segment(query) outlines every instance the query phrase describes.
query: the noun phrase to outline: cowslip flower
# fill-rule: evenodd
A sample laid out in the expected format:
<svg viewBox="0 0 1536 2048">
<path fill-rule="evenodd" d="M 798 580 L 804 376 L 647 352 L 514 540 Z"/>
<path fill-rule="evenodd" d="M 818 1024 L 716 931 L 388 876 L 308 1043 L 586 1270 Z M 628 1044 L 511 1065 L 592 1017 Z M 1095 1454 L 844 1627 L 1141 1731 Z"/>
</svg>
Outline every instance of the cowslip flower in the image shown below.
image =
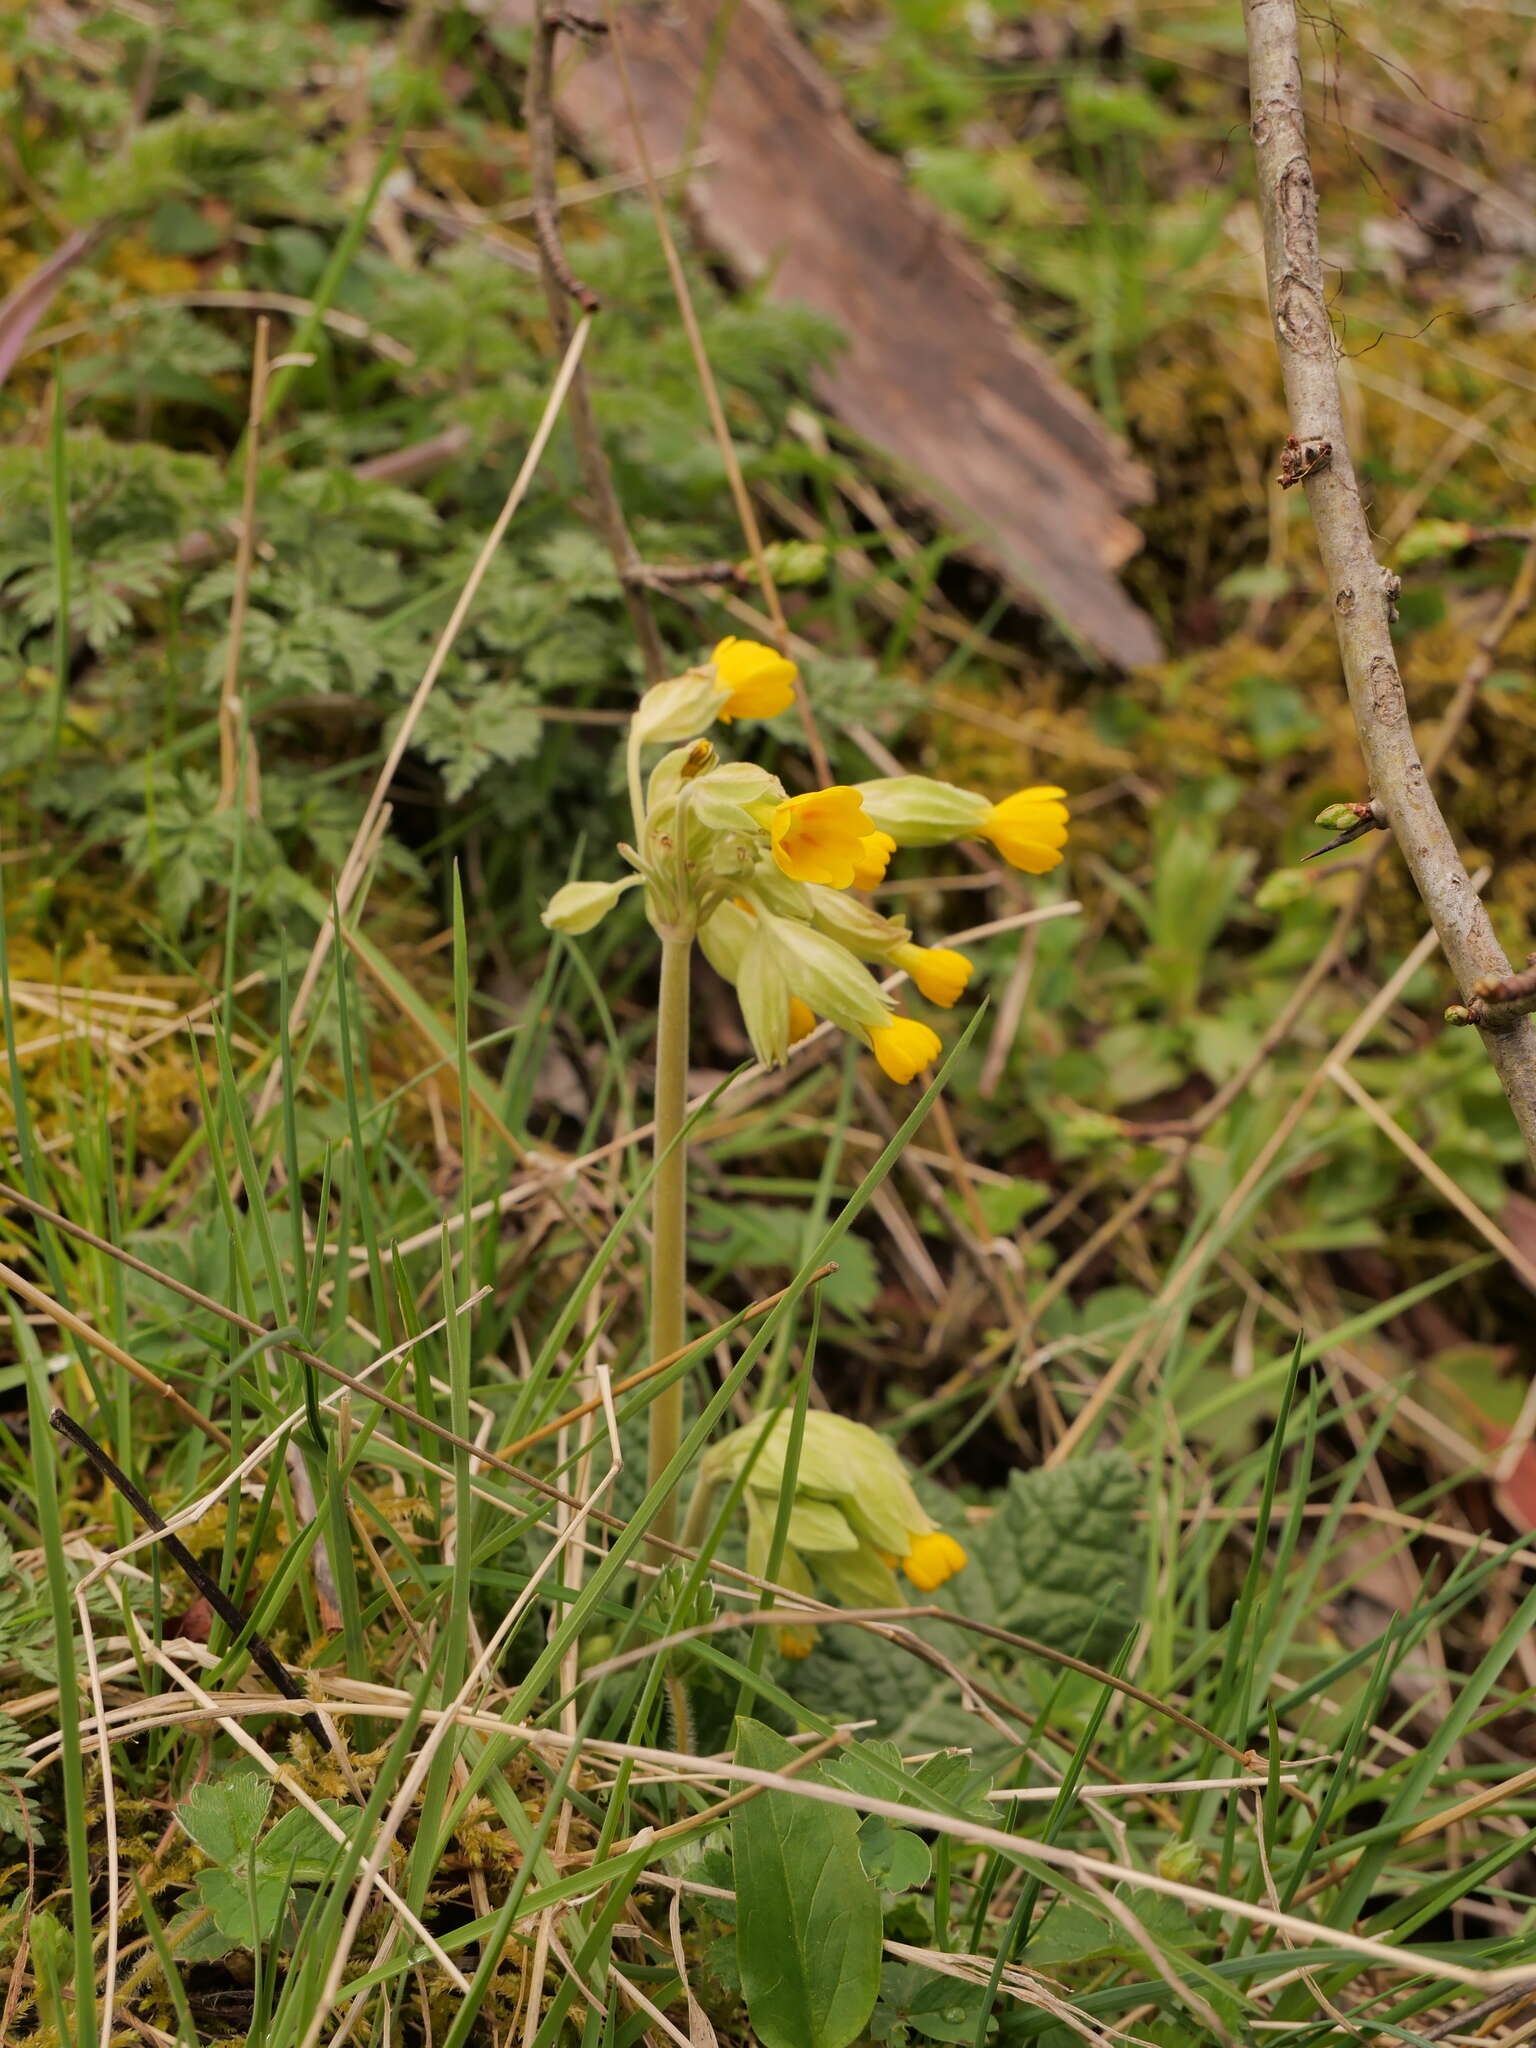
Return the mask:
<svg viewBox="0 0 1536 2048">
<path fill-rule="evenodd" d="M 897 1017 L 889 1022 L 873 1028 L 868 1033 L 869 1042 L 879 1064 L 888 1078 L 901 1085 L 907 1084 L 942 1054 L 942 1041 L 930 1027 L 913 1018 Z"/>
<path fill-rule="evenodd" d="M 717 690 L 725 697 L 717 716 L 727 723 L 740 718 L 768 720 L 792 705 L 798 671 L 796 665 L 768 645 L 729 636 L 718 643 L 710 656 Z"/>
<path fill-rule="evenodd" d="M 1051 785 L 1022 789 L 990 808 L 982 825 L 982 833 L 1010 865 L 1032 874 L 1044 874 L 1059 864 L 1068 834 L 1068 812 L 1063 789 Z"/>
<path fill-rule="evenodd" d="M 778 1583 L 793 1591 L 810 1594 L 818 1580 L 833 1599 L 849 1605 L 896 1606 L 903 1600 L 896 1569 L 921 1593 L 934 1592 L 967 1565 L 964 1546 L 936 1525 L 919 1500 L 898 1453 L 886 1439 L 864 1425 L 824 1410 L 806 1413 Z M 779 1500 L 787 1473 L 792 1418 L 782 1415 L 748 1424 L 715 1444 L 701 1460 L 699 1485 L 710 1488 L 736 1479 L 751 1460 L 745 1487 L 748 1570 L 765 1577 Z M 787 1656 L 806 1655 L 814 1639 L 814 1626 L 793 1626 L 794 1643 L 780 1642 Z"/>
<path fill-rule="evenodd" d="M 631 746 L 679 744 L 697 736 L 717 719 L 729 723 L 737 719 L 766 719 L 776 716 L 793 702 L 798 669 L 794 663 L 762 643 L 729 638 L 718 643 L 708 661 L 646 689 L 631 720 Z"/>
<path fill-rule="evenodd" d="M 767 820 L 773 860 L 789 878 L 839 889 L 851 887 L 862 864 L 867 871 L 868 861 L 863 842 L 876 834 L 857 791 L 844 785 L 782 799 L 771 811 Z"/>
<path fill-rule="evenodd" d="M 1059 864 L 1066 841 L 1069 815 L 1064 790 L 1055 786 L 1026 787 L 995 803 L 981 794 L 919 775 L 876 779 L 856 786 L 875 827 L 891 835 L 899 846 L 935 846 L 966 838 L 988 839 L 1011 865 L 1041 875 Z"/>
<path fill-rule="evenodd" d="M 974 965 L 965 955 L 952 948 L 930 948 L 905 940 L 894 947 L 888 957 L 893 965 L 906 971 L 923 996 L 938 1007 L 951 1008 L 963 993 L 971 977 Z"/>
</svg>

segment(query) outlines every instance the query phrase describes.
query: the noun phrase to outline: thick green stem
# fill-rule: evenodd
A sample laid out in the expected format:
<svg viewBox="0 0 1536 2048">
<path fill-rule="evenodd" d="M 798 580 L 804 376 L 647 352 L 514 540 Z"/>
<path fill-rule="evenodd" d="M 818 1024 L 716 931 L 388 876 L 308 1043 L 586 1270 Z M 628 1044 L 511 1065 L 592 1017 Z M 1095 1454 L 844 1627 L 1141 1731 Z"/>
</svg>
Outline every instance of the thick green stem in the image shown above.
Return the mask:
<svg viewBox="0 0 1536 2048">
<path fill-rule="evenodd" d="M 641 764 L 641 742 L 631 726 L 626 749 L 626 772 L 633 819 L 635 844 L 643 853 L 645 848 L 645 798 Z"/>
<path fill-rule="evenodd" d="M 686 1149 L 679 1140 L 686 1114 L 689 1032 L 689 980 L 692 934 L 663 938 L 656 1058 L 654 1151 L 658 1162 L 652 1186 L 652 1257 L 650 1353 L 654 1361 L 677 1351 L 685 1344 L 686 1195 L 687 1189 Z M 659 1392 L 649 1409 L 648 1485 L 655 1486 L 676 1453 L 682 1434 L 683 1384 L 680 1378 Z M 670 1542 L 676 1530 L 676 1496 L 666 1499 L 652 1524 L 652 1536 Z"/>
</svg>

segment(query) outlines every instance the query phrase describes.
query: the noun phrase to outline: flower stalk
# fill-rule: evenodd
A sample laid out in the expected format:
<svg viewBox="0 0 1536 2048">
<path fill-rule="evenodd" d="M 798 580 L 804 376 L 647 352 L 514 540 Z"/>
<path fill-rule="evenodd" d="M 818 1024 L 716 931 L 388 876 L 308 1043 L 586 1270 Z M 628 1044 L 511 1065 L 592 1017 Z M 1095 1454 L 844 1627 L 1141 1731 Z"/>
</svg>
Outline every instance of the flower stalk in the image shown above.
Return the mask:
<svg viewBox="0 0 1536 2048">
<path fill-rule="evenodd" d="M 652 1361 L 680 1351 L 686 1340 L 686 1257 L 687 1157 L 682 1135 L 686 1114 L 689 1037 L 689 976 L 693 940 L 691 932 L 663 934 L 657 1035 L 653 1141 L 656 1166 L 652 1187 L 652 1228 L 653 1244 L 649 1339 Z M 675 1455 L 682 1435 L 683 1383 L 680 1377 L 661 1389 L 649 1407 L 648 1487 L 657 1485 Z M 651 1531 L 658 1545 L 672 1541 L 676 1526 L 675 1492 L 659 1506 Z M 658 1549 L 658 1563 L 667 1556 Z"/>
</svg>

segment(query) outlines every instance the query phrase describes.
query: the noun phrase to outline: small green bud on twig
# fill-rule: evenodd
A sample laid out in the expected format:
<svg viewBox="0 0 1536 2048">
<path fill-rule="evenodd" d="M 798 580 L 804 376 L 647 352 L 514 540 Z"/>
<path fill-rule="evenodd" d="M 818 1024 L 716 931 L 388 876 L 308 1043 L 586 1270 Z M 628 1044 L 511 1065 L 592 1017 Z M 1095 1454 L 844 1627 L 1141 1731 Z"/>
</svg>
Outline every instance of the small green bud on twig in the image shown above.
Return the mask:
<svg viewBox="0 0 1536 2048">
<path fill-rule="evenodd" d="M 1325 806 L 1317 815 L 1314 822 L 1321 827 L 1334 829 L 1337 836 L 1302 858 L 1309 861 L 1351 842 L 1369 831 L 1387 828 L 1387 819 L 1379 803 L 1373 798 L 1367 801 L 1347 800 Z"/>
</svg>

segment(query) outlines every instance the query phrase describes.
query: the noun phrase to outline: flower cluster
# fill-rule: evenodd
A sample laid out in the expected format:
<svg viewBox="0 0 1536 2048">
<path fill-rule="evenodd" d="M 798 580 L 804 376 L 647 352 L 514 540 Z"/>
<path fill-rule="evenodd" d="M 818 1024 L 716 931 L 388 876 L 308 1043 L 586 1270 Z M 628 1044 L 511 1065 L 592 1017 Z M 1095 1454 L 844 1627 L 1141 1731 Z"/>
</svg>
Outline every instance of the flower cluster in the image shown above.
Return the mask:
<svg viewBox="0 0 1536 2048">
<path fill-rule="evenodd" d="M 936 1527 L 918 1499 L 897 1452 L 874 1430 L 830 1412 L 813 1410 L 806 1413 L 784 1551 L 774 1577 L 784 1587 L 810 1595 L 818 1581 L 835 1601 L 852 1606 L 892 1607 L 903 1603 L 896 1568 L 921 1592 L 932 1592 L 965 1567 L 967 1558 L 958 1540 Z M 791 1417 L 783 1415 L 750 1423 L 715 1444 L 701 1461 L 700 1486 L 710 1487 L 735 1480 L 751 1460 L 744 1491 L 747 1523 L 747 1566 L 758 1577 L 766 1577 L 791 1440 Z M 809 1654 L 817 1632 L 808 1626 L 781 1630 L 780 1645 L 791 1657 Z"/>
<path fill-rule="evenodd" d="M 918 945 L 901 917 L 886 918 L 854 893 L 879 883 L 896 848 L 934 846 L 970 838 L 989 841 L 1012 866 L 1040 875 L 1060 862 L 1068 831 L 1064 792 L 1055 786 L 1023 789 L 999 801 L 928 777 L 900 776 L 790 795 L 776 777 L 749 761 L 722 761 L 705 733 L 716 720 L 772 718 L 793 702 L 796 666 L 766 645 L 727 638 L 705 663 L 644 693 L 629 728 L 628 776 L 637 843 L 619 848 L 634 873 L 611 882 L 574 882 L 556 893 L 543 915 L 546 926 L 568 932 L 591 930 L 628 888 L 644 885 L 651 920 L 663 937 L 694 936 L 712 965 L 735 987 L 755 1054 L 767 1066 L 782 1063 L 791 1047 L 823 1017 L 868 1045 L 891 1080 L 907 1083 L 939 1057 L 942 1042 L 928 1024 L 900 1014 L 867 969 L 904 971 L 927 1001 L 949 1009 L 965 991 L 972 964 L 956 950 Z M 669 749 L 644 778 L 643 749 Z"/>
</svg>

